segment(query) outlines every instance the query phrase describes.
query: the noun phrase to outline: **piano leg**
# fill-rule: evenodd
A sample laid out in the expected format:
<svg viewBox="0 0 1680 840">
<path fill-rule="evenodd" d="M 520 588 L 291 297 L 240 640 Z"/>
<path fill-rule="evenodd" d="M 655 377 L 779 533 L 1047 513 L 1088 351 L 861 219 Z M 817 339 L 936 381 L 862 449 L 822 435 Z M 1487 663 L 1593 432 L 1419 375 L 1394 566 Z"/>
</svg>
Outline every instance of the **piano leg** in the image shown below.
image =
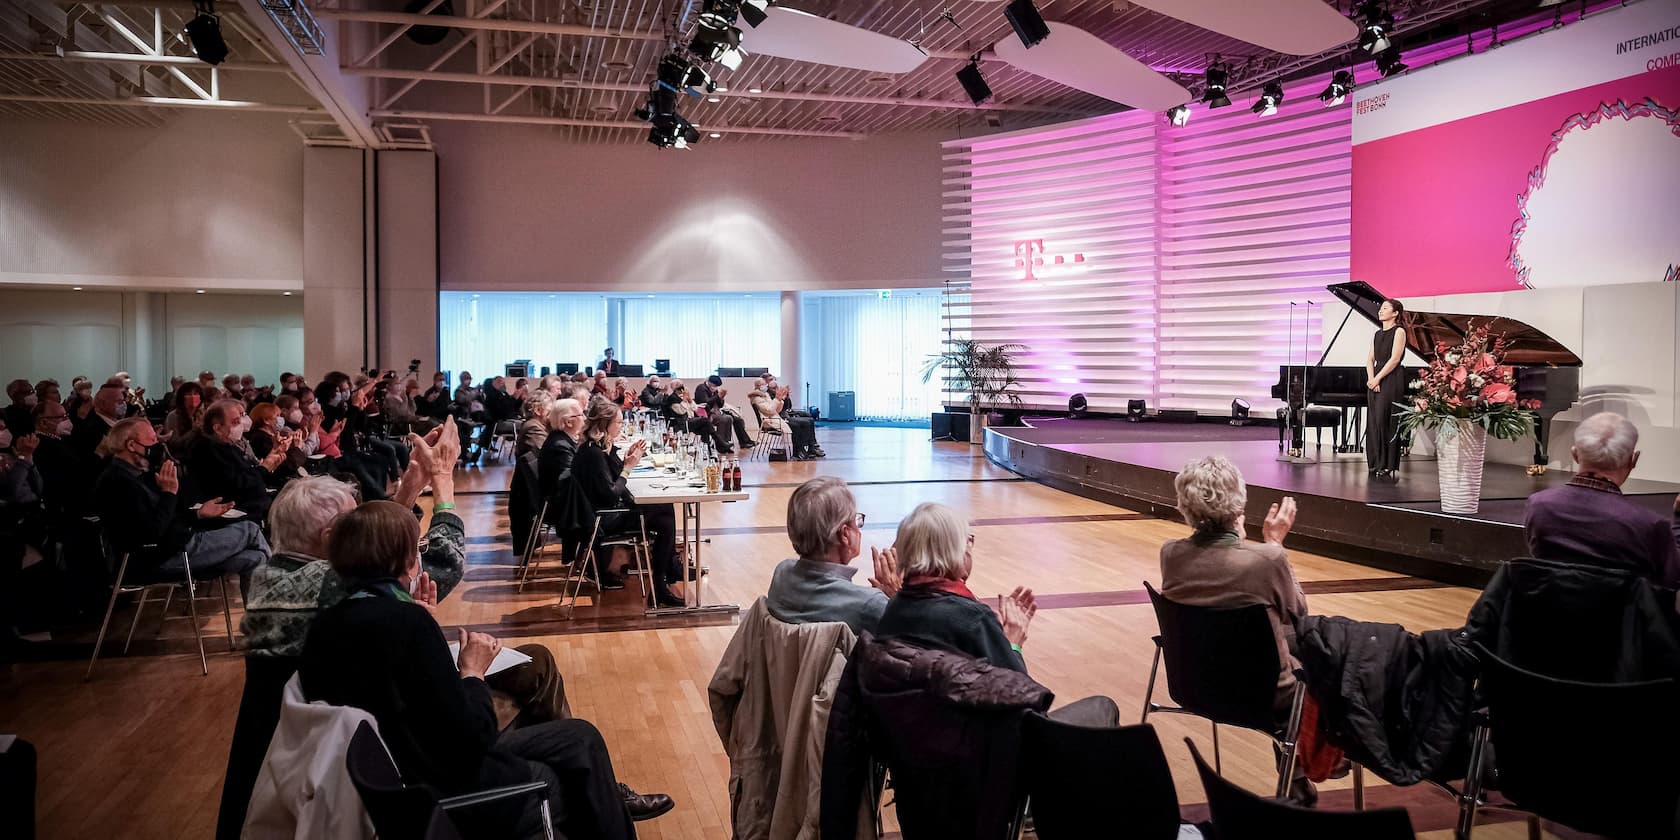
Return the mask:
<svg viewBox="0 0 1680 840">
<path fill-rule="evenodd" d="M 1527 469 L 1527 474 L 1534 476 L 1542 475 L 1547 471 L 1549 463 L 1548 442 L 1548 436 L 1545 417 L 1538 411 L 1532 411 L 1535 437 L 1533 464 Z"/>
</svg>

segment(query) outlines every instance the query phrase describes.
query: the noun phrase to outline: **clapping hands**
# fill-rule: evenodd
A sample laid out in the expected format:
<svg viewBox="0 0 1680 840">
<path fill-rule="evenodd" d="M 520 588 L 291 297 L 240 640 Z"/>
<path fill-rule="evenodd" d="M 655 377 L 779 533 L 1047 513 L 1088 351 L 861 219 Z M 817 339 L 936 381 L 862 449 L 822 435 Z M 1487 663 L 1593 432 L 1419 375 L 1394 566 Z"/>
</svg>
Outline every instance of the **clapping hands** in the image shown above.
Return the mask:
<svg viewBox="0 0 1680 840">
<path fill-rule="evenodd" d="M 894 597 L 902 586 L 902 574 L 897 564 L 896 550 L 893 546 L 883 550 L 871 548 L 874 571 L 874 575 L 869 578 L 869 583 L 889 597 Z"/>
<path fill-rule="evenodd" d="M 1007 596 L 999 596 L 999 616 L 1006 638 L 1014 645 L 1018 647 L 1025 643 L 1029 624 L 1036 613 L 1036 602 L 1032 589 L 1018 586 Z"/>
</svg>

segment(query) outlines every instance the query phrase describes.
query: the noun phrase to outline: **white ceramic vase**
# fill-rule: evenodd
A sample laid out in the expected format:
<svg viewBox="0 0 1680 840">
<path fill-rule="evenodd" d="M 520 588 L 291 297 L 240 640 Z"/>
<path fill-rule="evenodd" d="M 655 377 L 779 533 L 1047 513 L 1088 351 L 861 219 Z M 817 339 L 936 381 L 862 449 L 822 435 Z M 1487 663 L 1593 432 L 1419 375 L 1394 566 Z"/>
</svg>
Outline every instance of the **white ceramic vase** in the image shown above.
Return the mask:
<svg viewBox="0 0 1680 840">
<path fill-rule="evenodd" d="M 1446 513 L 1473 514 L 1478 512 L 1483 480 L 1487 431 L 1478 424 L 1460 421 L 1451 426 L 1444 425 L 1437 431 L 1436 440 L 1438 474 L 1440 486 L 1442 511 Z"/>
</svg>

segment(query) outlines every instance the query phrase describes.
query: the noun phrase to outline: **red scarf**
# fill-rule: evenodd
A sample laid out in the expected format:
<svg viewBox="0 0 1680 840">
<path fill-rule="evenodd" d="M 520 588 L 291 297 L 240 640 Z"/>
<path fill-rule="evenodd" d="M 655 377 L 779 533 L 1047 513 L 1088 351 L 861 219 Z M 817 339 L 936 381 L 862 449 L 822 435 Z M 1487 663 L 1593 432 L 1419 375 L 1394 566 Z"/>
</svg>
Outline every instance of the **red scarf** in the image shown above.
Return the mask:
<svg viewBox="0 0 1680 840">
<path fill-rule="evenodd" d="M 904 588 L 919 587 L 961 596 L 978 602 L 978 599 L 967 586 L 965 582 L 934 575 L 916 575 L 904 580 Z"/>
</svg>

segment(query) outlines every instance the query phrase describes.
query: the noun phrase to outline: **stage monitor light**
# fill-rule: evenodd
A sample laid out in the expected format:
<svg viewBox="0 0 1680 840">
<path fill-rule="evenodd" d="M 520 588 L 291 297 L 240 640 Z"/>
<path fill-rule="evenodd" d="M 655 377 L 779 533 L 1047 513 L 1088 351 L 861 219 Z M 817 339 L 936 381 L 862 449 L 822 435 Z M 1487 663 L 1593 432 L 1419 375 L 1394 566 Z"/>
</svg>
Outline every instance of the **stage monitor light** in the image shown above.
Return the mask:
<svg viewBox="0 0 1680 840">
<path fill-rule="evenodd" d="M 1138 422 L 1144 420 L 1146 413 L 1146 401 L 1141 399 L 1128 400 L 1127 407 L 1127 420 L 1130 422 Z"/>
<path fill-rule="evenodd" d="M 1409 69 L 1407 65 L 1402 62 L 1402 57 L 1398 47 L 1390 47 L 1376 56 L 1376 65 L 1381 77 L 1386 78 Z"/>
<path fill-rule="evenodd" d="M 1319 99 L 1324 103 L 1325 107 L 1331 107 L 1342 104 L 1355 85 L 1355 80 L 1351 71 L 1343 69 L 1336 72 L 1324 91 L 1319 95 Z"/>
<path fill-rule="evenodd" d="M 217 65 L 226 60 L 229 51 L 221 32 L 218 16 L 214 15 L 213 4 L 205 2 L 194 6 L 199 12 L 184 26 L 184 32 L 196 57 L 210 65 Z"/>
<path fill-rule="evenodd" d="M 1232 401 L 1231 408 L 1231 415 L 1230 425 L 1235 426 L 1246 426 L 1250 420 L 1250 404 L 1245 400 L 1238 398 Z"/>
<path fill-rule="evenodd" d="M 1229 66 L 1216 57 L 1206 70 L 1204 75 L 1205 87 L 1200 101 L 1214 108 L 1229 106 L 1231 101 L 1226 94 Z"/>
<path fill-rule="evenodd" d="M 1189 122 L 1191 114 L 1191 107 L 1187 104 L 1172 107 L 1166 111 L 1166 117 L 1169 123 L 1174 126 L 1181 127 L 1185 125 Z"/>
<path fill-rule="evenodd" d="M 1261 95 L 1251 108 L 1252 112 L 1260 116 L 1270 116 L 1275 115 L 1283 100 L 1284 92 L 1280 82 L 1274 81 L 1266 84 Z"/>
<path fill-rule="evenodd" d="M 1082 393 L 1076 393 L 1069 398 L 1068 403 L 1068 411 L 1070 416 L 1075 418 L 1084 417 L 1088 411 L 1088 401 L 1086 395 Z"/>
<path fill-rule="evenodd" d="M 1047 25 L 1032 0 L 1014 0 L 1006 6 L 1004 13 L 1007 20 L 1026 48 L 1030 48 L 1044 40 L 1050 33 Z"/>
<path fill-rule="evenodd" d="M 969 63 L 957 71 L 956 76 L 964 89 L 975 105 L 980 104 L 992 96 L 992 92 L 985 80 L 975 59 L 971 59 Z"/>
<path fill-rule="evenodd" d="M 740 15 L 750 27 L 757 28 L 767 19 L 767 11 L 770 4 L 768 0 L 743 0 L 739 6 Z"/>
<path fill-rule="evenodd" d="M 739 49 L 742 37 L 741 31 L 724 18 L 717 15 L 701 14 L 695 34 L 689 46 L 690 51 L 699 59 L 707 62 L 720 61 L 733 69 L 740 64 Z M 725 57 L 732 53 L 736 53 L 732 60 Z"/>
<path fill-rule="evenodd" d="M 1391 47 L 1390 36 L 1395 25 L 1395 18 L 1382 3 L 1373 1 L 1361 3 L 1356 13 L 1360 20 L 1359 48 L 1367 53 L 1375 55 Z"/>
</svg>

